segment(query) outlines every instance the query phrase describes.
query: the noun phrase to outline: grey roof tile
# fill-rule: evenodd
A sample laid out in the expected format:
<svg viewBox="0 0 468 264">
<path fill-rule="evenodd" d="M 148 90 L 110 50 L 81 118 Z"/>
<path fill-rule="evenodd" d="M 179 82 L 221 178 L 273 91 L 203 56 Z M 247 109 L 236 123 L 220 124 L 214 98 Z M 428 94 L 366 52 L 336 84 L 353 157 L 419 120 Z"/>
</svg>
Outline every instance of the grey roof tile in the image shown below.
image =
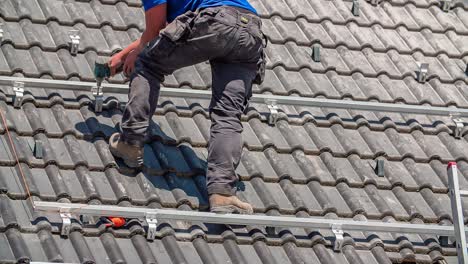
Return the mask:
<svg viewBox="0 0 468 264">
<path fill-rule="evenodd" d="M 67 12 L 71 18 L 71 21 L 75 23 L 79 22 L 84 23 L 89 26 L 99 26 L 100 24 L 98 19 L 96 15 L 93 11 L 92 7 L 89 3 L 83 2 L 64 2 L 64 6 Z"/>
</svg>

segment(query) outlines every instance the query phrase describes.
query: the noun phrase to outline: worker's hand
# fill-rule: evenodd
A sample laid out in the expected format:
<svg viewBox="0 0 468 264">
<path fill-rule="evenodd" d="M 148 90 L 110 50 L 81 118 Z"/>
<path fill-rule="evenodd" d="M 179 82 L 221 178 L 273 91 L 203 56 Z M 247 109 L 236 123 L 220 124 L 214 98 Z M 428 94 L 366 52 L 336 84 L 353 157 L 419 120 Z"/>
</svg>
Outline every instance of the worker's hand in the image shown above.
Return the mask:
<svg viewBox="0 0 468 264">
<path fill-rule="evenodd" d="M 133 71 L 135 67 L 135 63 L 140 52 L 140 49 L 136 48 L 137 49 L 132 50 L 127 56 L 124 64 L 123 71 L 126 76 L 130 76 Z"/>
<path fill-rule="evenodd" d="M 118 73 L 119 68 L 122 68 L 123 65 L 127 56 L 127 54 L 122 53 L 124 52 L 120 52 L 111 57 L 110 61 L 108 62 L 111 74 L 111 76 L 113 76 Z"/>
</svg>

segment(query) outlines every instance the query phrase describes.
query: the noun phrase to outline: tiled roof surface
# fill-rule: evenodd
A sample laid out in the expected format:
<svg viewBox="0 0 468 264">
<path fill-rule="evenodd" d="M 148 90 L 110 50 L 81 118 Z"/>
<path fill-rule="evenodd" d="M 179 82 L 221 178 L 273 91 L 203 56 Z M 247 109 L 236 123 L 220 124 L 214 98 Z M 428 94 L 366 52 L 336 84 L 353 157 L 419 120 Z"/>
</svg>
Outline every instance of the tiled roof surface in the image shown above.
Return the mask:
<svg viewBox="0 0 468 264">
<path fill-rule="evenodd" d="M 259 227 L 239 228 L 178 222 L 161 224 L 155 242 L 146 241 L 143 227 L 133 221 L 124 229 L 105 229 L 101 224 L 75 225 L 68 239 L 60 236 L 58 217 L 34 214 L 27 199 L 27 192 L 19 172 L 20 166 L 25 174 L 28 188 L 35 200 L 199 210 L 206 210 L 208 206 L 205 186 L 206 150 L 210 124 L 207 111 L 208 101 L 199 99 L 161 98 L 145 151 L 146 168 L 140 172 L 130 170 L 114 159 L 108 150 L 107 139 L 115 131 L 122 114 L 120 106 L 128 100 L 123 94 L 106 94 L 105 110 L 98 114 L 93 111 L 92 93 L 44 89 L 27 89 L 22 109 L 14 109 L 11 101 L 12 87 L 2 86 L 0 96 L 0 108 L 6 115 L 6 121 L 21 162 L 16 162 L 4 126 L 0 124 L 0 246 L 0 262 L 55 261 L 90 263 L 287 263 L 385 263 L 409 261 L 431 264 L 455 253 L 454 246 L 440 245 L 437 238 L 425 235 L 358 233 L 347 234 L 342 253 L 333 252 L 333 236 L 329 230 L 282 230 L 273 234 Z M 256 213 L 271 215 L 342 217 L 348 219 L 452 224 L 446 169 L 447 161 L 457 160 L 463 185 L 468 186 L 468 146 L 466 129 L 459 141 L 451 135 L 452 121 L 450 117 L 443 117 L 303 107 L 280 106 L 282 113 L 275 127 L 266 123 L 266 105 L 252 104 L 243 119 L 244 152 L 238 171 L 240 177 L 239 196 L 252 204 Z M 267 77 L 264 84 L 255 88 L 255 93 L 335 98 L 443 106 L 468 107 L 468 82 L 465 72 L 468 61 L 468 5 L 459 2 L 448 12 L 443 12 L 436 0 L 382 1 L 377 7 L 361 0 L 359 18 L 352 15 L 350 1 L 300 0 L 251 0 L 262 17 L 265 33 L 269 36 Z M 109 56 L 137 38 L 144 26 L 140 0 L 93 0 L 2 0 L 0 4 L 0 18 L 4 31 L 0 55 L 0 75 L 93 81 L 92 67 L 97 56 Z M 210 89 L 209 65 L 203 63 L 177 71 L 166 79 L 165 86 L 201 89 Z M 79 55 L 71 56 L 68 46 L 68 30 L 80 29 L 81 40 Z M 417 61 L 430 63 L 427 83 L 416 82 Z M 312 62 L 310 46 L 316 43 L 321 45 L 321 62 Z M 374 170 L 376 159 L 385 159 L 385 177 L 378 177 Z M 33 149 L 35 140 L 43 142 L 43 157 L 37 159 Z M 126 82 L 121 76 L 111 81 L 119 83 Z"/>
</svg>

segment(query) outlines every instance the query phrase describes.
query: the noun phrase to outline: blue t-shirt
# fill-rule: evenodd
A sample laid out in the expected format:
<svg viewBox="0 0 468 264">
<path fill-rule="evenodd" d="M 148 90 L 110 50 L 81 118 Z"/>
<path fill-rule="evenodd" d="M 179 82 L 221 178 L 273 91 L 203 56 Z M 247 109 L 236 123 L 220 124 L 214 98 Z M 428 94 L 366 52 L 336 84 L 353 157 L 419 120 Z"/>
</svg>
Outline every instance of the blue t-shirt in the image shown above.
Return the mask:
<svg viewBox="0 0 468 264">
<path fill-rule="evenodd" d="M 243 8 L 257 14 L 256 10 L 250 4 L 247 0 L 142 0 L 145 12 L 146 11 L 155 6 L 162 4 L 167 3 L 167 21 L 170 22 L 174 20 L 178 16 L 188 11 L 194 11 L 200 8 L 212 7 L 225 5 L 226 6 L 231 6 Z"/>
</svg>

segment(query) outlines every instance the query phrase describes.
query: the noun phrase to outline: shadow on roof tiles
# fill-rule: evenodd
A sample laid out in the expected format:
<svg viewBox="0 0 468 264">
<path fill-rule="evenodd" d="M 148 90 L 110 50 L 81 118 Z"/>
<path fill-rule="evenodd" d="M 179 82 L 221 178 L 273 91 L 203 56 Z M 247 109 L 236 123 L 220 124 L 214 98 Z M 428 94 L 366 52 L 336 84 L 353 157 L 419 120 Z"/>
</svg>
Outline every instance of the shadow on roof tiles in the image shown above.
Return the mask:
<svg viewBox="0 0 468 264">
<path fill-rule="evenodd" d="M 183 204 L 188 204 L 193 208 L 206 209 L 208 206 L 208 197 L 206 189 L 206 177 L 207 161 L 199 157 L 189 144 L 180 144 L 176 146 L 174 144 L 177 140 L 167 135 L 158 124 L 150 120 L 149 134 L 146 139 L 144 155 L 144 160 L 145 164 L 141 171 L 149 183 L 151 183 L 156 191 L 162 189 L 171 192 L 175 199 L 178 205 Z M 102 137 L 107 138 L 110 134 L 105 131 L 121 131 L 119 122 L 113 127 L 100 122 L 94 117 L 90 117 L 81 122 L 76 123 L 74 128 L 83 134 L 91 130 L 94 137 L 85 140 L 91 142 L 95 141 L 95 137 Z M 117 165 L 122 177 L 134 177 L 140 170 L 135 170 L 126 166 L 121 160 L 117 159 Z M 237 188 L 242 192 L 245 188 L 241 182 Z M 165 184 L 155 184 L 155 179 L 157 183 L 164 180 Z M 158 181 L 153 177 L 162 177 Z M 160 201 L 165 200 L 164 198 L 160 197 Z M 105 147 L 109 147 L 106 143 Z"/>
</svg>

